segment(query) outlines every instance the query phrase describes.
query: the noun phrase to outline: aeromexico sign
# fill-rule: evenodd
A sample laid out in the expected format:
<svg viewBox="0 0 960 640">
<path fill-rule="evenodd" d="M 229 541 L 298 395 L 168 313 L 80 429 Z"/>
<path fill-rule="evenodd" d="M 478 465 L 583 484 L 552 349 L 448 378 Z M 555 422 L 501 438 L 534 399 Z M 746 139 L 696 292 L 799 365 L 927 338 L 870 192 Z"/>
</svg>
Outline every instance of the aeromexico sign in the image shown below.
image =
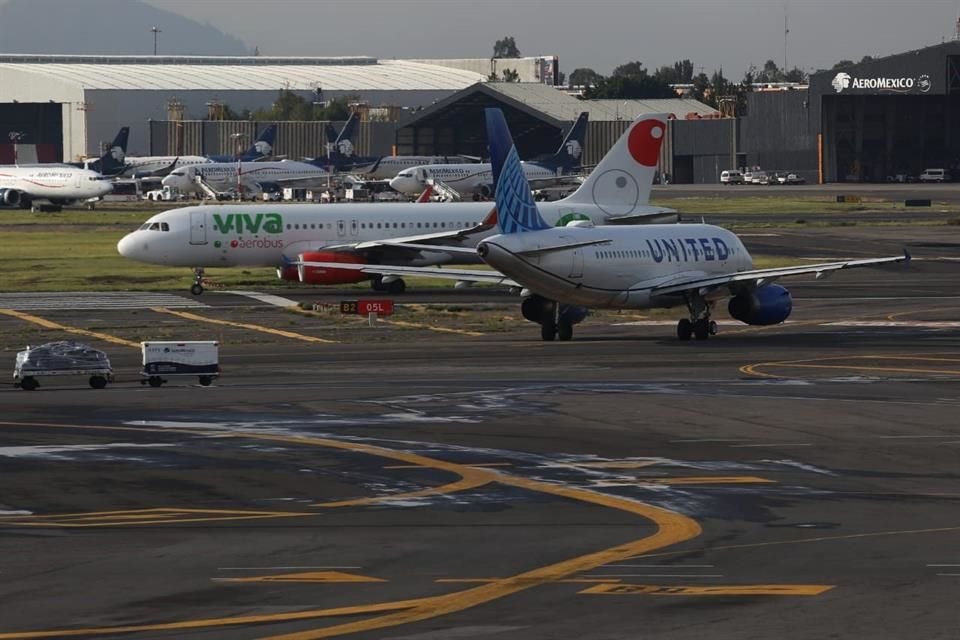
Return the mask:
<svg viewBox="0 0 960 640">
<path fill-rule="evenodd" d="M 932 84 L 929 74 L 925 74 L 915 77 L 855 76 L 845 72 L 839 72 L 833 78 L 831 85 L 838 94 L 851 90 L 859 90 L 898 93 L 926 93 L 931 90 Z"/>
</svg>

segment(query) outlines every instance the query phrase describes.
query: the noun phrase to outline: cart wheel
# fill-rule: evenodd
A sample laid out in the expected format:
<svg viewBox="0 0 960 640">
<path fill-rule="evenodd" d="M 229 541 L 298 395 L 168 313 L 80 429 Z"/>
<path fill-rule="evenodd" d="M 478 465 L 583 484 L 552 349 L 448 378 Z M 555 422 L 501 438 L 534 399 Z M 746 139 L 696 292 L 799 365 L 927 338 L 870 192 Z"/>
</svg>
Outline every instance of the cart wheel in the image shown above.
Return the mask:
<svg viewBox="0 0 960 640">
<path fill-rule="evenodd" d="M 151 376 L 147 379 L 150 386 L 156 388 L 160 387 L 163 383 L 163 379 L 158 376 Z"/>
<path fill-rule="evenodd" d="M 21 389 L 28 391 L 36 390 L 39 386 L 38 381 L 32 377 L 25 377 L 21 380 L 20 385 Z"/>
<path fill-rule="evenodd" d="M 102 376 L 91 376 L 89 380 L 90 386 L 95 389 L 102 389 L 106 387 L 107 383 L 107 379 Z"/>
<path fill-rule="evenodd" d="M 212 382 L 213 379 L 212 376 L 199 376 L 199 384 L 203 386 L 209 386 Z"/>
</svg>

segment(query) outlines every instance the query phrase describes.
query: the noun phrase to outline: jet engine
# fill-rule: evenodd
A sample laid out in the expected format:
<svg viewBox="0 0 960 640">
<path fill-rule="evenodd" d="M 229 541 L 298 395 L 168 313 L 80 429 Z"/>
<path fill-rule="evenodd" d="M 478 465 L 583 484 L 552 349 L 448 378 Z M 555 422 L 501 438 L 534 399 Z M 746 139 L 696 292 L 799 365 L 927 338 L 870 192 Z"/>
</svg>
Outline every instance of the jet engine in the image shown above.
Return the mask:
<svg viewBox="0 0 960 640">
<path fill-rule="evenodd" d="M 285 266 L 278 266 L 276 270 L 278 280 L 300 282 L 299 269 L 297 265 L 287 265 Z"/>
<path fill-rule="evenodd" d="M 544 320 L 552 320 L 554 302 L 535 294 L 527 297 L 523 300 L 521 307 L 522 316 L 529 321 L 542 325 Z M 582 322 L 587 316 L 589 312 L 588 308 L 561 304 L 558 317 L 561 322 L 565 321 L 572 325 Z"/>
<path fill-rule="evenodd" d="M 18 206 L 21 201 L 21 192 L 15 189 L 0 189 L 0 202 L 5 206 Z"/>
<path fill-rule="evenodd" d="M 772 325 L 781 323 L 788 318 L 792 310 L 792 297 L 787 289 L 778 285 L 769 284 L 761 287 L 749 293 L 742 293 L 729 300 L 728 311 L 731 317 L 749 325 Z"/>
<path fill-rule="evenodd" d="M 350 284 L 369 279 L 369 275 L 357 270 L 316 267 L 298 263 L 297 268 L 298 278 L 301 283 L 308 284 L 329 285 Z M 299 254 L 299 262 L 334 262 L 354 264 L 364 264 L 365 260 L 361 257 L 350 253 L 327 251 L 316 251 Z"/>
</svg>

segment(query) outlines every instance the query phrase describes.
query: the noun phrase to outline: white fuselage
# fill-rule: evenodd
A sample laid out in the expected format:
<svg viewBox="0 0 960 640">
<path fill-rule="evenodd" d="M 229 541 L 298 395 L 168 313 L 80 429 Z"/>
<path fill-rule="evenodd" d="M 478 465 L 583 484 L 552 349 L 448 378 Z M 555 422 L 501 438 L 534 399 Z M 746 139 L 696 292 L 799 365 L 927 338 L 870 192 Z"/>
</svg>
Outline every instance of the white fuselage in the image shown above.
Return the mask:
<svg viewBox="0 0 960 640">
<path fill-rule="evenodd" d="M 689 277 L 726 274 L 752 269 L 752 259 L 739 238 L 727 229 L 706 224 L 671 224 L 665 225 L 586 227 L 570 227 L 531 232 L 497 235 L 481 241 L 479 251 L 485 262 L 535 293 L 560 303 L 596 308 L 637 308 L 668 307 L 683 303 L 683 297 L 658 298 L 650 294 L 651 288 Z M 537 248 L 580 243 L 574 248 L 533 253 Z M 610 241 L 597 244 L 582 245 L 593 241 Z"/>
<path fill-rule="evenodd" d="M 425 165 L 435 165 L 449 162 L 458 158 L 441 156 L 385 156 L 366 168 L 353 172 L 371 180 L 387 180 L 396 177 L 401 171 Z"/>
<path fill-rule="evenodd" d="M 329 172 L 322 168 L 305 162 L 283 161 L 246 162 L 213 162 L 195 165 L 175 170 L 162 180 L 163 185 L 178 189 L 184 193 L 202 193 L 203 189 L 198 185 L 196 177 L 200 176 L 213 191 L 225 192 L 239 187 L 246 191 L 261 192 L 264 185 L 271 184 L 282 186 L 286 183 L 297 182 L 296 186 L 322 188 L 330 176 Z"/>
<path fill-rule="evenodd" d="M 135 177 L 139 174 L 149 174 L 169 168 L 174 170 L 193 165 L 211 163 L 209 159 L 203 156 L 185 155 L 187 156 L 126 156 L 124 160 L 126 167 L 118 177 Z"/>
<path fill-rule="evenodd" d="M 127 258 L 154 264 L 194 267 L 238 266 L 277 266 L 305 251 L 313 251 L 333 246 L 341 247 L 396 238 L 455 232 L 473 227 L 483 222 L 493 208 L 492 203 L 465 202 L 437 204 L 404 203 L 382 204 L 203 205 L 170 210 L 154 215 L 137 230 L 124 237 L 118 244 L 118 251 Z M 540 213 L 548 223 L 564 225 L 573 220 L 590 220 L 598 224 L 608 217 L 599 206 L 584 204 L 571 205 L 561 200 L 540 205 Z M 449 254 L 440 252 L 422 252 L 423 257 L 399 264 L 418 266 L 441 264 L 453 261 Z M 493 232 L 474 234 L 458 246 L 474 247 L 481 238 L 490 236 Z M 457 262 L 480 262 L 478 258 L 457 256 Z M 453 239 L 442 244 L 456 244 Z"/>
<path fill-rule="evenodd" d="M 389 182 L 391 188 L 408 195 L 421 194 L 431 178 L 454 189 L 462 195 L 471 195 L 487 188 L 492 192 L 493 178 L 491 165 L 487 163 L 475 163 L 473 164 L 445 164 L 423 165 L 404 170 Z M 536 163 L 521 163 L 528 181 L 555 178 L 558 174 L 552 170 Z"/>
<path fill-rule="evenodd" d="M 0 166 L 0 190 L 9 190 L 21 193 L 29 200 L 44 199 L 54 202 L 63 203 L 99 197 L 112 192 L 112 184 L 98 173 L 89 170 L 60 165 L 35 165 L 30 167 Z"/>
</svg>

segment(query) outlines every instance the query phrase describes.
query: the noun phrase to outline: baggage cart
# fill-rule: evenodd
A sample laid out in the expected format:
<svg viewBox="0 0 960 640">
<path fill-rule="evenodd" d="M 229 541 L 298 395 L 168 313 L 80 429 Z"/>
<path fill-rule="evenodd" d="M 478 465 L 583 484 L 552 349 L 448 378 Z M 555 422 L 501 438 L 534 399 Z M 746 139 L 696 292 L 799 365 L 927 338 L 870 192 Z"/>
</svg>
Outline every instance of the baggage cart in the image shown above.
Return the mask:
<svg viewBox="0 0 960 640">
<path fill-rule="evenodd" d="M 149 341 L 141 342 L 142 358 L 141 384 L 148 384 L 152 387 L 161 387 L 168 377 L 181 376 L 197 376 L 200 385 L 209 386 L 220 373 L 218 349 L 218 341 Z"/>
<path fill-rule="evenodd" d="M 109 359 L 105 353 L 82 343 L 66 341 L 41 344 L 34 347 L 29 346 L 24 350 L 18 352 L 13 376 L 14 386 L 26 391 L 32 391 L 40 386 L 38 378 L 69 376 L 86 376 L 91 387 L 97 389 L 105 388 L 108 383 L 113 381 L 113 372 Z"/>
</svg>

